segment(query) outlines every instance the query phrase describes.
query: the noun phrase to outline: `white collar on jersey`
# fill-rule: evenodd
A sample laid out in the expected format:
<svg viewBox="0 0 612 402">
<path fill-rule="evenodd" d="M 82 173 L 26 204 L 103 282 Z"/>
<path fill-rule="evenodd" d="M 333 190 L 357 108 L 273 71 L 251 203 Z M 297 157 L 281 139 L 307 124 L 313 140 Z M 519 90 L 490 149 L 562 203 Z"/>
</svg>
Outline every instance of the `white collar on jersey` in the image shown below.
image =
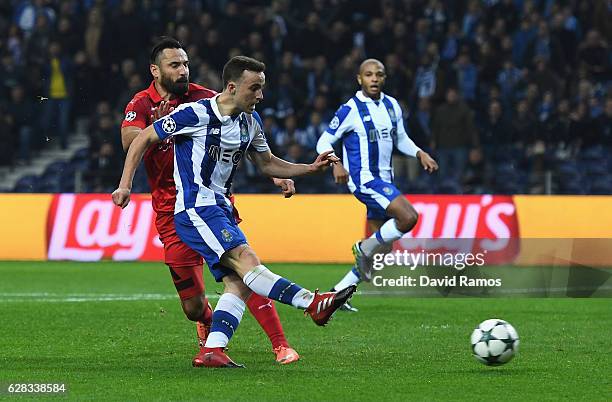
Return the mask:
<svg viewBox="0 0 612 402">
<path fill-rule="evenodd" d="M 356 97 L 361 101 L 366 103 L 369 102 L 379 102 L 383 100 L 385 96 L 385 95 L 382 91 L 380 99 L 376 100 L 376 101 L 364 95 L 362 91 L 361 90 L 356 92 Z"/>
<path fill-rule="evenodd" d="M 235 119 L 234 118 L 233 120 L 231 116 L 222 116 L 219 110 L 217 103 L 217 98 L 218 98 L 220 94 L 218 94 L 213 97 L 212 97 L 210 101 L 211 107 L 218 120 L 222 123 L 222 125 L 232 124 Z"/>
</svg>

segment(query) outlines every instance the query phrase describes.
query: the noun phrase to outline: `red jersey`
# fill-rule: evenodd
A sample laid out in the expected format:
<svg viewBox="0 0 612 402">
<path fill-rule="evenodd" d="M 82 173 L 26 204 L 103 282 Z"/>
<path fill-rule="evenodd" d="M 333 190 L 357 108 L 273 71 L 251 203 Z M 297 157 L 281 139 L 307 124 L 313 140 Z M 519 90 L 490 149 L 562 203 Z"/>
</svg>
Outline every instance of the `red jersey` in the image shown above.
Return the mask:
<svg viewBox="0 0 612 402">
<path fill-rule="evenodd" d="M 174 141 L 172 135 L 162 142 L 150 146 L 144 154 L 144 162 L 147 175 L 152 194 L 152 203 L 154 211 L 158 213 L 162 212 L 173 213 L 174 209 L 176 194 L 175 184 L 173 179 L 174 159 L 173 145 Z M 127 105 L 125 109 L 125 117 L 120 128 L 134 126 L 143 129 L 153 123 L 152 110 L 157 107 L 163 101 L 152 82 L 148 89 L 138 92 Z M 185 103 L 199 101 L 197 100 L 213 97 L 217 92 L 189 82 L 188 90 L 186 94 L 168 101 L 172 107 Z"/>
</svg>

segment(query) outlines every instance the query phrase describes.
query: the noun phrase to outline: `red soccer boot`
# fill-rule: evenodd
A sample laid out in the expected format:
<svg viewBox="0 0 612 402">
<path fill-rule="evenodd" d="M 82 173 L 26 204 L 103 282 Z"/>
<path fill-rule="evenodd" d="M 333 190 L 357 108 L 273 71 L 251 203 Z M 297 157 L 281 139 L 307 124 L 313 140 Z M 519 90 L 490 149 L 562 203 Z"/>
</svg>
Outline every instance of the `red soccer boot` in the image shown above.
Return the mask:
<svg viewBox="0 0 612 402">
<path fill-rule="evenodd" d="M 356 290 L 356 285 L 352 285 L 340 291 L 334 292 L 318 293 L 318 288 L 316 291 L 312 302 L 305 311 L 305 314 L 309 314 L 316 325 L 325 326 L 330 319 L 334 312 L 350 299 Z"/>
<path fill-rule="evenodd" d="M 222 368 L 242 368 L 245 366 L 234 362 L 224 353 L 223 348 L 219 347 L 215 348 L 207 348 L 205 347 L 194 359 L 194 367 Z M 196 360 L 200 361 L 203 363 L 198 366 L 195 365 Z"/>
</svg>

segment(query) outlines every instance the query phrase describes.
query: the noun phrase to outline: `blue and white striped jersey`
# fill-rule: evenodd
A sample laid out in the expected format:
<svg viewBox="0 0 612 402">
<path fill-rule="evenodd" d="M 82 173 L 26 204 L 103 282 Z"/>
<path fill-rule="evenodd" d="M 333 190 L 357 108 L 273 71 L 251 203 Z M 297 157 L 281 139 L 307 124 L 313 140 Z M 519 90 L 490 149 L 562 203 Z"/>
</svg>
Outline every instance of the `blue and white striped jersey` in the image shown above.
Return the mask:
<svg viewBox="0 0 612 402">
<path fill-rule="evenodd" d="M 263 132 L 263 124 L 256 111 L 252 115 L 241 113 L 235 117 L 221 116 L 217 104 L 218 95 L 213 98 L 182 104 L 170 114 L 154 122 L 153 126 L 157 134 L 162 140 L 170 136 L 175 136 L 174 153 L 174 179 L 176 186 L 176 195 L 175 214 L 187 209 L 201 206 L 214 205 L 220 202 L 229 202 L 224 198 L 229 192 L 237 166 L 247 150 L 262 152 L 270 150 Z"/>
<path fill-rule="evenodd" d="M 343 164 L 350 174 L 348 188 L 352 191 L 375 178 L 391 183 L 393 178 L 392 167 L 392 154 L 394 147 L 406 155 L 415 157 L 419 149 L 408 136 L 404 127 L 401 108 L 396 99 L 384 94 L 376 101 L 363 95 L 359 90 L 354 97 L 340 107 L 336 112 L 326 131 L 320 137 L 316 147 L 318 153 L 333 149 L 333 144 L 339 140 L 343 139 Z"/>
</svg>

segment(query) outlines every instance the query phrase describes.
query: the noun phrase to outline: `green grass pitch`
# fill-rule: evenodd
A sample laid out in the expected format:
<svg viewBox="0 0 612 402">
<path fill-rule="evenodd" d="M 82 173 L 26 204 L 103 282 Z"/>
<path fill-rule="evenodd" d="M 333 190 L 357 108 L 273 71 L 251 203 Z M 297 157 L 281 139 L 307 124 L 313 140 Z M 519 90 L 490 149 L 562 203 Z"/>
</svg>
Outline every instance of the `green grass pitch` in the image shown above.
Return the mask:
<svg viewBox="0 0 612 402">
<path fill-rule="evenodd" d="M 353 302 L 361 311 L 355 314 L 338 312 L 327 328 L 319 328 L 295 309 L 277 305 L 290 343 L 301 353 L 302 361 L 286 367 L 275 364 L 269 342 L 248 312 L 230 346 L 229 356 L 248 367 L 241 370 L 192 369 L 190 362 L 196 351 L 195 326 L 184 318 L 167 269 L 162 264 L 136 263 L 0 262 L 0 307 L 1 311 L 0 382 L 5 389 L 8 383 L 66 383 L 69 391 L 60 399 L 83 400 L 275 400 L 282 401 L 303 400 L 488 400 L 586 400 L 612 400 L 612 299 L 542 299 L 414 298 L 355 296 Z M 521 353 L 506 366 L 491 368 L 478 363 L 470 355 L 469 334 L 482 319 L 503 318 L 515 326 L 521 338 Z M 308 287 L 327 290 L 349 267 L 338 265 L 269 265 L 274 271 Z M 206 272 L 209 294 L 222 290 Z M 1 390 L 0 399 L 16 400 Z"/>
</svg>

